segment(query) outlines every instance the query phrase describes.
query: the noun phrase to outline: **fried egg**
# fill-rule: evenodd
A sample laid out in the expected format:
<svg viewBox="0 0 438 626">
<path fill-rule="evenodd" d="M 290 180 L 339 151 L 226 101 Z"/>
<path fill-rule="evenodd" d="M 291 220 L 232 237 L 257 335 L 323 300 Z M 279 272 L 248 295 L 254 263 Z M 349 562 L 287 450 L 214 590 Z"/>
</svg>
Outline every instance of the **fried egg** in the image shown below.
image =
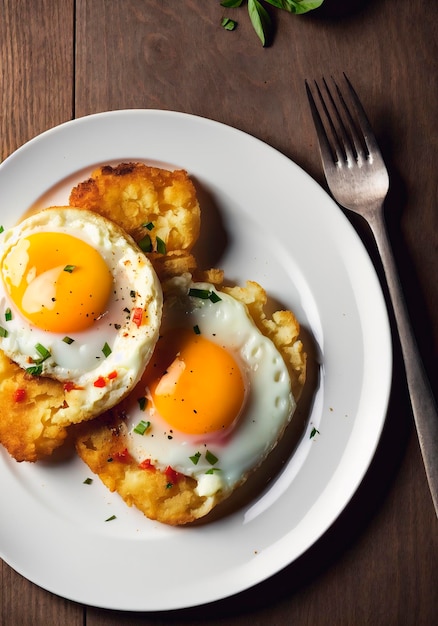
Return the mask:
<svg viewBox="0 0 438 626">
<path fill-rule="evenodd" d="M 182 277 L 175 293 L 165 298 L 162 325 L 155 351 L 139 383 L 124 403 L 128 445 L 127 450 L 141 467 L 152 467 L 164 472 L 169 467 L 175 472 L 197 480 L 196 494 L 209 497 L 217 493 L 229 493 L 245 480 L 248 473 L 259 465 L 274 447 L 292 416 L 296 405 L 291 389 L 291 382 L 287 366 L 273 342 L 259 331 L 244 304 L 208 283 L 186 283 Z"/>
<path fill-rule="evenodd" d="M 162 297 L 161 286 L 150 262 L 129 236 L 112 222 L 92 212 L 68 207 L 53 207 L 33 215 L 2 234 L 0 262 L 0 349 L 31 376 L 46 376 L 63 382 L 74 404 L 87 415 L 90 411 L 96 414 L 118 402 L 139 380 L 157 341 L 162 312 Z"/>
</svg>

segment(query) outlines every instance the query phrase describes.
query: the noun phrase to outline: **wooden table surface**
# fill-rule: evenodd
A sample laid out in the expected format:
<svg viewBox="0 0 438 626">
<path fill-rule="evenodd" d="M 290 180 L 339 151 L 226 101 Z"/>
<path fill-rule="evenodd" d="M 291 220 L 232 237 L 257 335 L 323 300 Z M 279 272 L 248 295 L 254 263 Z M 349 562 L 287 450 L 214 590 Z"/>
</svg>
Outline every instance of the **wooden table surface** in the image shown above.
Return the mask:
<svg viewBox="0 0 438 626">
<path fill-rule="evenodd" d="M 112 109 L 151 108 L 182 111 L 221 121 L 260 138 L 295 161 L 323 186 L 324 181 L 304 88 L 304 79 L 346 72 L 360 94 L 380 142 L 391 173 L 392 187 L 387 207 L 391 238 L 418 341 L 432 385 L 436 390 L 438 333 L 437 190 L 436 164 L 438 152 L 437 109 L 438 2 L 414 3 L 410 0 L 326 0 L 324 9 L 300 17 L 272 8 L 276 34 L 271 46 L 263 48 L 252 29 L 245 8 L 226 10 L 213 0 L 0 0 L 0 143 L 2 159 L 40 132 L 76 117 Z M 83 606 L 60 598 L 28 581 L 4 563 L 0 563 L 0 624 L 6 626 L 120 626 L 151 624 L 310 624 L 381 625 L 432 624 L 438 613 L 437 557 L 437 521 L 428 489 L 406 392 L 400 355 L 396 343 L 393 391 L 383 437 L 366 478 L 350 504 L 322 539 L 299 560 L 255 588 L 211 605 L 169 613 L 147 614 L 120 613 Z M 230 33 L 219 25 L 224 14 L 238 19 L 238 28 Z M 373 257 L 374 252 L 366 230 L 356 223 Z M 11 504 L 2 500 L 2 511 Z M 122 566 L 121 576 L 130 573 Z"/>
</svg>

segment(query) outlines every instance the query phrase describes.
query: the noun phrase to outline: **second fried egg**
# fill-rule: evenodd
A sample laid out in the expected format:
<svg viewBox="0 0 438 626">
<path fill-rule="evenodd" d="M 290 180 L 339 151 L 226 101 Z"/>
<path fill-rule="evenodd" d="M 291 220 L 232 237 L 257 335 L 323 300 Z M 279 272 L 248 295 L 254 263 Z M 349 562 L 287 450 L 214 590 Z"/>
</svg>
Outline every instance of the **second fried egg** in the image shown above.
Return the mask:
<svg viewBox="0 0 438 626">
<path fill-rule="evenodd" d="M 296 405 L 291 390 L 290 378 L 286 364 L 272 341 L 260 333 L 243 303 L 205 283 L 191 283 L 185 286 L 182 280 L 180 292 L 165 299 L 161 334 L 156 349 L 141 380 L 123 405 L 128 433 L 128 450 L 141 466 L 174 471 L 196 479 L 198 496 L 211 496 L 220 491 L 229 492 L 244 480 L 249 472 L 260 464 L 275 445 L 293 414 Z"/>
</svg>

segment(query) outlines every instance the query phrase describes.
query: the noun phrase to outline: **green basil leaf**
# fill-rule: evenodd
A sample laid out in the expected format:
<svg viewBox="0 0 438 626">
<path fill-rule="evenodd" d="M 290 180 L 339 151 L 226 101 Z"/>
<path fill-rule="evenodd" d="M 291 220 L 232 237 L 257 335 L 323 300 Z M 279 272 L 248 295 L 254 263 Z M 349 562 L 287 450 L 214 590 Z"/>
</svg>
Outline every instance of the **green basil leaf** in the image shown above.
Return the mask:
<svg viewBox="0 0 438 626">
<path fill-rule="evenodd" d="M 302 14 L 308 12 L 317 8 L 321 6 L 324 0 L 264 0 L 268 3 L 276 7 L 287 11 L 294 14 Z"/>
<path fill-rule="evenodd" d="M 224 0 L 220 3 L 221 5 L 222 6 L 228 8 L 234 8 L 242 6 L 243 0 Z"/>
<path fill-rule="evenodd" d="M 271 35 L 272 25 L 270 17 L 268 13 L 259 0 L 248 0 L 248 12 L 254 29 L 262 43 L 263 47 L 269 43 L 269 39 Z"/>
</svg>

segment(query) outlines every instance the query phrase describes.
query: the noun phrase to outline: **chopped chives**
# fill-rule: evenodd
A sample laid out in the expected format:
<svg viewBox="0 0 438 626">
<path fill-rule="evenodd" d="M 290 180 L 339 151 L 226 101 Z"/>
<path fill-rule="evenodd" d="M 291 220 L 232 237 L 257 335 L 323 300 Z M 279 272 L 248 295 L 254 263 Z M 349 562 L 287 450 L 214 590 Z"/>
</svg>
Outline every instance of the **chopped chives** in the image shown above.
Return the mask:
<svg viewBox="0 0 438 626">
<path fill-rule="evenodd" d="M 208 450 L 207 451 L 205 455 L 207 461 L 210 465 L 214 465 L 218 462 L 218 458 L 212 453 Z"/>
<path fill-rule="evenodd" d="M 150 422 L 148 421 L 141 420 L 135 427 L 134 429 L 133 429 L 135 433 L 142 435 L 147 431 L 150 426 Z"/>
<path fill-rule="evenodd" d="M 34 362 L 39 364 L 46 360 L 51 356 L 51 352 L 41 344 L 39 343 L 35 345 L 36 352 L 37 351 L 40 355 L 40 359 L 34 361 Z"/>
<path fill-rule="evenodd" d="M 219 472 L 223 471 L 219 468 L 215 468 L 213 467 L 211 468 L 205 472 L 205 474 L 210 475 L 214 474 L 215 472 Z"/>
<path fill-rule="evenodd" d="M 195 334 L 200 335 L 201 333 L 200 329 L 198 325 L 195 325 L 193 328 Z"/>
<path fill-rule="evenodd" d="M 1 224 L 0 227 L 0 234 L 4 232 L 4 228 Z"/>
<path fill-rule="evenodd" d="M 208 299 L 210 296 L 211 291 L 206 289 L 190 288 L 188 294 L 189 296 L 196 297 L 203 299 Z"/>
<path fill-rule="evenodd" d="M 25 372 L 30 375 L 34 376 L 38 376 L 41 375 L 42 371 L 42 365 L 35 365 L 37 366 L 32 366 L 28 368 L 26 368 Z"/>
<path fill-rule="evenodd" d="M 110 347 L 106 341 L 102 349 L 102 351 L 105 357 L 108 357 L 111 353 L 112 351 Z"/>
<path fill-rule="evenodd" d="M 8 336 L 8 331 L 4 328 L 0 326 L 0 337 L 5 338 Z"/>
<path fill-rule="evenodd" d="M 194 454 L 195 455 L 189 457 L 193 464 L 196 465 L 197 465 L 201 456 L 201 454 L 198 450 L 198 452 Z"/>
<path fill-rule="evenodd" d="M 160 237 L 156 237 L 156 240 L 157 252 L 161 254 L 166 254 L 166 244 Z"/>
<path fill-rule="evenodd" d="M 137 399 L 139 400 L 138 401 L 139 407 L 141 411 L 144 411 L 147 405 L 147 398 L 145 397 L 141 397 Z"/>
<path fill-rule="evenodd" d="M 154 228 L 154 226 L 153 222 L 147 222 L 149 223 L 144 223 L 143 226 L 144 227 L 150 231 Z"/>
<path fill-rule="evenodd" d="M 5 321 L 11 321 L 12 319 L 12 312 L 10 308 L 7 308 L 5 312 Z"/>
<path fill-rule="evenodd" d="M 209 297 L 209 298 L 212 303 L 216 303 L 220 301 L 221 301 L 221 299 L 217 293 L 213 291 L 211 291 Z"/>
<path fill-rule="evenodd" d="M 116 515 L 113 515 L 111 516 L 104 521 L 106 522 L 111 521 L 115 519 L 116 519 Z"/>
<path fill-rule="evenodd" d="M 66 265 L 63 271 L 70 273 L 72 273 L 76 267 L 75 265 Z"/>
<path fill-rule="evenodd" d="M 201 299 L 208 299 L 214 303 L 221 301 L 221 299 L 217 293 L 211 290 L 205 289 L 194 288 L 190 288 L 188 294 L 188 295 L 193 297 L 197 297 Z"/>
<path fill-rule="evenodd" d="M 87 477 L 89 478 L 86 478 L 83 482 L 83 484 L 89 485 L 92 484 L 93 480 L 94 479 Z"/>
<path fill-rule="evenodd" d="M 74 341 L 75 340 L 68 336 L 65 336 L 62 341 L 65 343 L 70 345 L 71 344 L 74 342 Z"/>
<path fill-rule="evenodd" d="M 138 241 L 138 245 L 142 251 L 146 253 L 152 251 L 152 242 L 150 237 L 147 233 L 142 239 Z"/>
</svg>

